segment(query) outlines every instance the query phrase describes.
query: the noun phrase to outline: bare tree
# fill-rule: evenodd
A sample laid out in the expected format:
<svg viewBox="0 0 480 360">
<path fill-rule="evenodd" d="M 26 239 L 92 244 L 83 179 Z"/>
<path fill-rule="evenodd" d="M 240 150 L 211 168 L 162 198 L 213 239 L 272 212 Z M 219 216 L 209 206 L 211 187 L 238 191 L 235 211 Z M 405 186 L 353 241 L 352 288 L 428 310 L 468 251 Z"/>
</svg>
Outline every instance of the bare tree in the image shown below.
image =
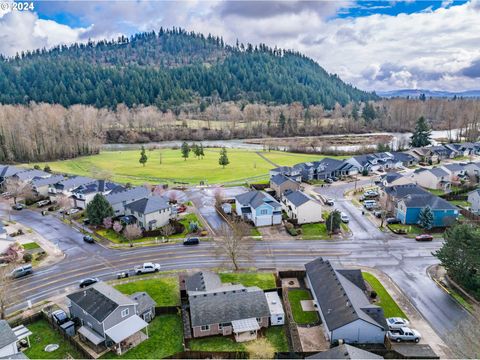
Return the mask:
<svg viewBox="0 0 480 360">
<path fill-rule="evenodd" d="M 121 232 L 123 228 L 122 224 L 118 221 L 115 221 L 112 226 L 113 230 L 117 233 L 120 233 Z"/>
<path fill-rule="evenodd" d="M 142 237 L 142 231 L 138 225 L 136 224 L 128 224 L 130 225 L 126 225 L 125 229 L 123 231 L 123 235 L 129 242 L 131 247 L 132 245 L 133 247 L 133 241 Z"/>
<path fill-rule="evenodd" d="M 222 204 L 224 200 L 224 196 L 223 189 L 219 188 L 216 188 L 214 191 L 215 204 L 217 207 L 222 205 Z"/>
<path fill-rule="evenodd" d="M 229 225 L 225 223 L 222 224 L 219 232 L 220 236 L 214 240 L 216 244 L 216 250 L 217 256 L 225 256 L 233 266 L 235 271 L 239 270 L 240 267 L 239 262 L 243 259 L 249 259 L 251 252 L 251 245 L 245 237 L 248 235 L 249 229 L 248 225 L 242 221 L 234 221 Z"/>
<path fill-rule="evenodd" d="M 160 231 L 162 235 L 163 236 L 165 236 L 168 240 L 169 236 L 173 235 L 175 231 L 175 227 L 170 223 L 169 223 L 161 227 Z"/>
<path fill-rule="evenodd" d="M 13 177 L 9 178 L 5 181 L 5 191 L 9 193 L 10 193 L 14 200 L 14 203 L 17 204 L 17 198 L 22 197 L 27 197 L 32 196 L 33 192 L 32 185 L 27 182 L 18 179 Z"/>
<path fill-rule="evenodd" d="M 58 207 L 63 210 L 62 215 L 63 213 L 63 218 L 65 218 L 66 213 L 69 207 L 70 208 L 72 204 L 71 201 L 71 199 L 67 196 L 63 194 L 62 194 L 58 196 L 57 197 L 56 199 Z"/>
</svg>

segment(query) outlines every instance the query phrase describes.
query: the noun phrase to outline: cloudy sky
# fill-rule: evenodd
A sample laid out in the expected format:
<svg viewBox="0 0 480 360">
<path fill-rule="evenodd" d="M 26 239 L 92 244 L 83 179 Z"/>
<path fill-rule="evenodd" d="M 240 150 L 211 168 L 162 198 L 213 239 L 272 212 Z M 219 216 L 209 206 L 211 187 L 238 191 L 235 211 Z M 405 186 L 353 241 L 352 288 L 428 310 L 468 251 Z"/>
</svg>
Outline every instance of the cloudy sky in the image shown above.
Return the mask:
<svg viewBox="0 0 480 360">
<path fill-rule="evenodd" d="M 219 35 L 233 45 L 235 41 L 255 43 L 263 42 L 269 45 L 298 50 L 313 58 L 328 71 L 363 89 L 372 90 L 385 90 L 411 88 L 458 91 L 480 88 L 480 0 L 457 1 L 274 1 L 193 0 L 189 1 L 122 0 L 84 1 L 52 0 L 34 0 L 35 10 L 24 12 L 0 10 L 0 53 L 10 56 L 22 50 L 92 39 L 115 38 L 120 34 L 132 34 L 139 31 L 158 30 L 160 26 L 166 27 L 179 26 L 188 30 Z"/>
</svg>

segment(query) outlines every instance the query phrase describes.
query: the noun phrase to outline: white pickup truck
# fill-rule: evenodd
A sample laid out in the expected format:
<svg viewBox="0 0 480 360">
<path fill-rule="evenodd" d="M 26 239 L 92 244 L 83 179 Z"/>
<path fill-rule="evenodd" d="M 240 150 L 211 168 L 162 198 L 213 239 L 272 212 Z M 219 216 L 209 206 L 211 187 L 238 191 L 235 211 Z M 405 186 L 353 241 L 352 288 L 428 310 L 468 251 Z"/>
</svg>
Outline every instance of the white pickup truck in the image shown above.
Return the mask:
<svg viewBox="0 0 480 360">
<path fill-rule="evenodd" d="M 405 341 L 413 341 L 417 343 L 419 342 L 421 338 L 421 334 L 417 331 L 409 328 L 410 327 L 402 327 L 399 329 L 391 330 L 387 332 L 387 337 L 392 341 L 400 342 Z"/>
<path fill-rule="evenodd" d="M 142 274 L 156 272 L 160 270 L 160 264 L 156 263 L 144 263 L 143 265 L 139 265 L 134 267 L 134 271 L 136 275 Z"/>
</svg>

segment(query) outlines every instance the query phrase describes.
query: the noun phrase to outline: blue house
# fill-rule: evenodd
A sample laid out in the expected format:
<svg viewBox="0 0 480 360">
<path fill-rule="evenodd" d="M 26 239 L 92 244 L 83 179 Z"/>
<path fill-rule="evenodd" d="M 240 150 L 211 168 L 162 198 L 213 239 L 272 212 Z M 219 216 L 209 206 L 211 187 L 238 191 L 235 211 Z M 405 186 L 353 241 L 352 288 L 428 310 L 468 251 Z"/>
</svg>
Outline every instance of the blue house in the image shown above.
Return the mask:
<svg viewBox="0 0 480 360">
<path fill-rule="evenodd" d="M 241 217 L 245 220 L 250 220 L 257 226 L 268 226 L 281 224 L 282 220 L 281 209 L 281 205 L 270 195 L 262 191 L 253 190 L 236 196 L 235 199 L 237 215 Z"/>
<path fill-rule="evenodd" d="M 456 220 L 459 214 L 458 209 L 447 201 L 430 193 L 426 192 L 427 193 L 415 193 L 407 195 L 398 202 L 396 212 L 396 216 L 402 223 L 411 225 L 418 224 L 419 220 L 419 214 L 423 208 L 430 207 L 433 213 L 434 220 L 433 227 L 443 227 L 452 225 Z"/>
</svg>

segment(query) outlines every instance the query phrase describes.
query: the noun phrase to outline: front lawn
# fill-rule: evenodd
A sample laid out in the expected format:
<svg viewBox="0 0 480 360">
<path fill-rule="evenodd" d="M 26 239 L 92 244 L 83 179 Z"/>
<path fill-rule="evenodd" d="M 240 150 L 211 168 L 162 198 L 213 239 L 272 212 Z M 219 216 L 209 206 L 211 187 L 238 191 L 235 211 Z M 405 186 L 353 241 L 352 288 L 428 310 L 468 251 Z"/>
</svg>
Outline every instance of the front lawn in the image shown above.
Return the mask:
<svg viewBox="0 0 480 360">
<path fill-rule="evenodd" d="M 449 203 L 456 206 L 461 206 L 465 208 L 469 207 L 472 205 L 466 200 L 450 200 Z"/>
<path fill-rule="evenodd" d="M 22 244 L 22 247 L 26 250 L 33 250 L 38 249 L 41 247 L 35 242 L 32 242 L 28 243 Z"/>
<path fill-rule="evenodd" d="M 311 239 L 327 239 L 329 236 L 325 223 L 308 223 L 310 224 L 305 224 L 301 225 L 302 235 L 302 239 L 306 240 Z"/>
<path fill-rule="evenodd" d="M 202 351 L 225 352 L 238 352 L 245 351 L 245 347 L 244 343 L 238 343 L 233 339 L 229 337 L 219 336 L 211 336 L 213 337 L 198 338 L 190 340 L 189 345 L 190 350 L 197 351 Z"/>
<path fill-rule="evenodd" d="M 252 227 L 250 230 L 250 236 L 261 236 L 261 234 L 257 227 Z"/>
<path fill-rule="evenodd" d="M 397 231 L 398 230 L 404 230 L 407 235 L 415 236 L 418 235 L 425 233 L 425 230 L 416 225 L 393 224 L 392 224 L 388 224 L 387 227 L 393 232 Z"/>
<path fill-rule="evenodd" d="M 371 274 L 366 272 L 362 272 L 363 278 L 372 288 L 377 294 L 377 298 L 378 302 L 376 304 L 383 308 L 385 317 L 387 318 L 392 317 L 398 317 L 407 318 L 404 312 L 400 308 L 383 286 L 380 282 L 375 276 Z"/>
<path fill-rule="evenodd" d="M 238 283 L 244 285 L 245 287 L 256 286 L 263 290 L 276 288 L 275 278 L 272 273 L 253 272 L 229 273 L 219 273 L 220 278 L 223 283 Z"/>
<path fill-rule="evenodd" d="M 124 358 L 129 359 L 160 359 L 183 351 L 183 329 L 181 317 L 177 315 L 162 315 L 154 318 L 154 320 L 148 325 L 149 339 L 145 341 L 121 356 L 117 356 L 114 352 L 109 352 L 102 357 L 106 359 Z"/>
<path fill-rule="evenodd" d="M 171 276 L 167 277 L 153 278 L 148 279 L 138 280 L 133 279 L 127 283 L 115 285 L 114 287 L 121 292 L 127 295 L 130 295 L 136 292 L 147 292 L 157 304 L 157 306 L 175 306 L 180 304 L 180 297 L 178 279 L 176 276 Z"/>
<path fill-rule="evenodd" d="M 445 193 L 445 191 L 441 189 L 427 189 L 429 192 L 437 196 L 444 195 Z"/>
<path fill-rule="evenodd" d="M 31 359 L 65 359 L 70 358 L 77 359 L 81 359 L 82 355 L 67 341 L 57 332 L 52 329 L 46 320 L 40 320 L 26 326 L 33 334 L 30 338 L 31 347 L 24 351 L 26 356 Z M 59 348 L 52 352 L 45 352 L 44 349 L 48 344 L 58 344 Z"/>
<path fill-rule="evenodd" d="M 288 297 L 295 322 L 298 324 L 309 324 L 316 323 L 319 319 L 317 311 L 304 311 L 301 304 L 301 300 L 312 300 L 312 296 L 308 290 L 298 289 L 294 289 L 288 291 Z"/>
<path fill-rule="evenodd" d="M 179 222 L 184 225 L 185 228 L 183 232 L 178 234 L 172 235 L 168 238 L 174 238 L 172 239 L 179 238 L 183 238 L 187 237 L 188 234 L 190 234 L 189 226 L 191 222 L 196 222 L 201 230 L 203 228 L 203 224 L 194 213 L 189 213 L 183 216 L 179 215 Z"/>
</svg>

